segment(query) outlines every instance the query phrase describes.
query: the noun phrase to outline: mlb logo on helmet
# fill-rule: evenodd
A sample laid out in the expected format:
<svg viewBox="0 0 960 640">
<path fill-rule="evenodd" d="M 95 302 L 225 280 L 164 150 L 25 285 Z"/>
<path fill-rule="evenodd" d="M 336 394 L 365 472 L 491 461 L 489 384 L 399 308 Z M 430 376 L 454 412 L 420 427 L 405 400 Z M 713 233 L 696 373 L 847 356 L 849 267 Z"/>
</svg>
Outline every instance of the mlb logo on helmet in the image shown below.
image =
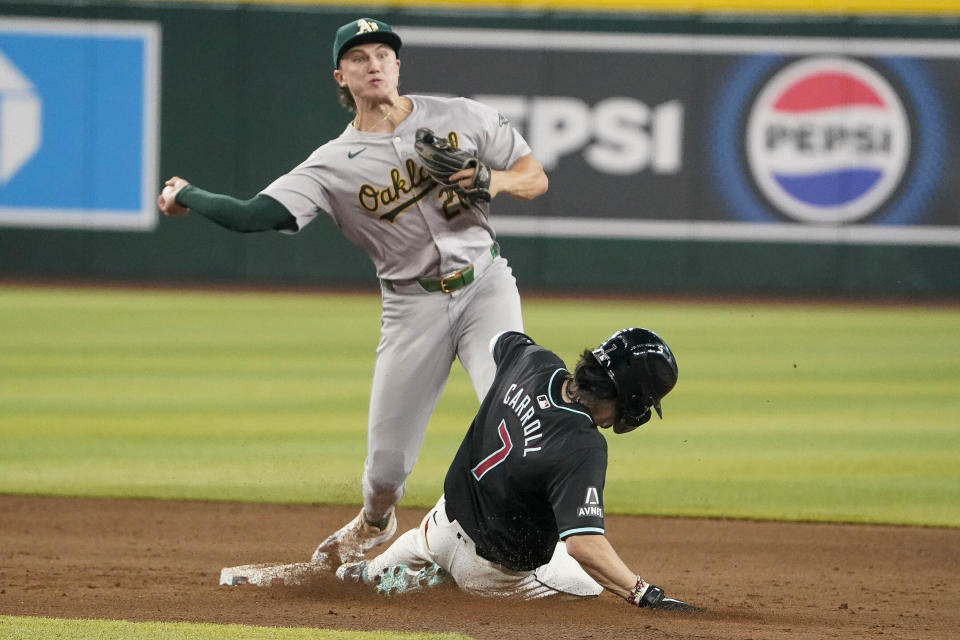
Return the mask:
<svg viewBox="0 0 960 640">
<path fill-rule="evenodd" d="M 800 222 L 823 224 L 849 223 L 865 218 L 882 206 L 896 190 L 904 176 L 910 157 L 911 132 L 909 119 L 897 93 L 881 75 L 865 64 L 851 59 L 838 57 L 813 57 L 789 64 L 776 73 L 757 94 L 747 120 L 745 136 L 747 163 L 755 185 L 771 204 L 783 214 Z"/>
</svg>

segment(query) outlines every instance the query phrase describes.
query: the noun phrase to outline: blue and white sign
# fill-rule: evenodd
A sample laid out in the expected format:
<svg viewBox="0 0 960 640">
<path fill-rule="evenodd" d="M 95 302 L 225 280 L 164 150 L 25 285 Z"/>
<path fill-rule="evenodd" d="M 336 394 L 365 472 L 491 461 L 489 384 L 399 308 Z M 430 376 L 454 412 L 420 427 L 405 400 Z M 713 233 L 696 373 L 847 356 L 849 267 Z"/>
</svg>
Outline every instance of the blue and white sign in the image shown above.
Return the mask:
<svg viewBox="0 0 960 640">
<path fill-rule="evenodd" d="M 827 224 L 860 221 L 882 206 L 900 185 L 910 158 L 911 125 L 900 97 L 885 78 L 865 64 L 850 58 L 812 56 L 785 66 L 768 81 L 755 99 L 746 124 L 745 147 L 751 177 L 763 195 L 785 216 L 803 222 Z"/>
<path fill-rule="evenodd" d="M 160 29 L 155 23 L 19 18 L 0 18 L 0 225 L 12 226 L 150 230 L 156 225 L 157 159 Z"/>
</svg>

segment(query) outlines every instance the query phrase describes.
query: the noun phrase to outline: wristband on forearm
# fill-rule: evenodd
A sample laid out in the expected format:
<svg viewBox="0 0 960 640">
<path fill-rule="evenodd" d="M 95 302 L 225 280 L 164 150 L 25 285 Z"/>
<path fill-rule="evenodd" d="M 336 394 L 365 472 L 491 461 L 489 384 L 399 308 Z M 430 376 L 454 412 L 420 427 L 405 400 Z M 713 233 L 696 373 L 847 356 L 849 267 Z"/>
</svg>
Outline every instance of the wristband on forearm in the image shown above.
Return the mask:
<svg viewBox="0 0 960 640">
<path fill-rule="evenodd" d="M 649 584 L 644 581 L 642 577 L 637 576 L 637 580 L 635 585 L 626 598 L 630 604 L 639 607 L 651 607 L 655 606 L 664 598 L 664 591 L 658 587 Z"/>
</svg>

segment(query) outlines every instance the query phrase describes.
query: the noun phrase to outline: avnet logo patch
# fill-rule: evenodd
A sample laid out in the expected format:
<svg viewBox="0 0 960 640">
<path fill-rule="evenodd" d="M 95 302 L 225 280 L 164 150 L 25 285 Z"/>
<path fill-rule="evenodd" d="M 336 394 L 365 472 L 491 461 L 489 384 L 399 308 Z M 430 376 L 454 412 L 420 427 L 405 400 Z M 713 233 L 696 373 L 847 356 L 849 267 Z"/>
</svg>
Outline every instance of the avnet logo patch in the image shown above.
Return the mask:
<svg viewBox="0 0 960 640">
<path fill-rule="evenodd" d="M 159 29 L 153 23 L 0 18 L 0 224 L 33 227 L 83 227 L 138 230 L 151 229 L 156 223 L 156 150 L 159 67 Z"/>
<path fill-rule="evenodd" d="M 899 96 L 882 76 L 865 64 L 851 59 L 835 57 L 816 57 L 798 61 L 780 69 L 759 92 L 748 117 L 746 131 L 746 151 L 751 175 L 762 194 L 781 212 L 800 221 L 812 223 L 852 222 L 864 218 L 883 205 L 900 184 L 910 156 L 910 124 Z"/>
</svg>

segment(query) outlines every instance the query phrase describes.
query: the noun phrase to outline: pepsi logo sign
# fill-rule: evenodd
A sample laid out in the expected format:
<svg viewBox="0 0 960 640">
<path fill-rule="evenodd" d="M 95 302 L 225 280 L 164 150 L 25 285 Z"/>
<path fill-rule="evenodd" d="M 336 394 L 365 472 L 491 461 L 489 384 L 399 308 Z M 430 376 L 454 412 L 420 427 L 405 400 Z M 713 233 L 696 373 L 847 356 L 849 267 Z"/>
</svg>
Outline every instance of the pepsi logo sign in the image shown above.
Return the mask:
<svg viewBox="0 0 960 640">
<path fill-rule="evenodd" d="M 909 120 L 899 96 L 886 80 L 869 66 L 855 60 L 839 57 L 812 57 L 787 65 L 775 74 L 757 94 L 747 119 L 745 135 L 747 163 L 754 183 L 767 200 L 786 216 L 802 222 L 820 224 L 849 223 L 865 218 L 882 206 L 896 190 L 904 176 L 910 156 L 911 133 Z"/>
</svg>

